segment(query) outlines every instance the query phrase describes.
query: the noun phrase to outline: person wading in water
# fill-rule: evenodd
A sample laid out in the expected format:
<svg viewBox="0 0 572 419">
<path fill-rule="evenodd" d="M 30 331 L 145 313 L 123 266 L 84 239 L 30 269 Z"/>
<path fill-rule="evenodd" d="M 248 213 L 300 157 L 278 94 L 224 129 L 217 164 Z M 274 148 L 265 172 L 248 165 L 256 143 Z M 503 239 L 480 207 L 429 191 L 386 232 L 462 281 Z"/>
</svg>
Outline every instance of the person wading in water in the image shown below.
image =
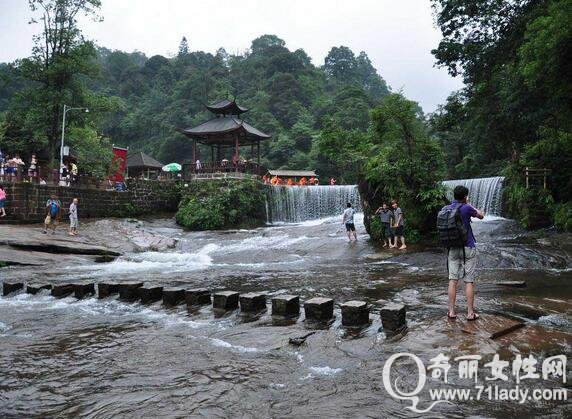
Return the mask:
<svg viewBox="0 0 572 419">
<path fill-rule="evenodd" d="M 348 238 L 351 243 L 352 240 L 352 234 L 356 242 L 357 240 L 357 235 L 354 222 L 354 211 L 352 207 L 351 203 L 347 203 L 347 207 L 343 214 L 343 219 L 342 221 L 345 225 Z"/>
<path fill-rule="evenodd" d="M 457 286 L 460 279 L 464 280 L 467 305 L 467 320 L 471 321 L 480 318 L 474 310 L 474 281 L 476 274 L 476 264 L 477 260 L 475 240 L 471 226 L 471 218 L 483 219 L 485 215 L 482 211 L 471 206 L 468 202 L 468 189 L 461 185 L 457 185 L 454 190 L 454 199 L 451 204 L 442 208 L 437 217 L 437 228 L 441 242 L 447 249 L 448 289 L 448 311 L 447 315 L 449 319 L 456 319 L 455 307 Z"/>
</svg>

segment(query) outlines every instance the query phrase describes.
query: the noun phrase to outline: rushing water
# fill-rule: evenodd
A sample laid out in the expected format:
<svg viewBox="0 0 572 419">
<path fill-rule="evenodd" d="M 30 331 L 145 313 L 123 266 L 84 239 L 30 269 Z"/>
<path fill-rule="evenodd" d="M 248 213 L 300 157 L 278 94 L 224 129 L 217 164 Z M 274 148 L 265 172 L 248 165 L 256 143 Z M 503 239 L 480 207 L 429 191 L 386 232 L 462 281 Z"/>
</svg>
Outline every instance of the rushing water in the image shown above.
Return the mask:
<svg viewBox="0 0 572 419">
<path fill-rule="evenodd" d="M 309 186 L 305 187 L 271 186 L 267 198 L 269 205 L 269 221 L 274 222 L 297 222 L 327 217 L 341 214 L 346 207 L 347 202 L 351 203 L 357 213 L 361 210 L 359 193 L 356 185 L 341 185 L 339 186 Z"/>
<path fill-rule="evenodd" d="M 500 216 L 502 209 L 502 188 L 505 177 L 490 177 L 486 178 L 465 179 L 444 181 L 443 184 L 447 187 L 448 197 L 451 201 L 453 197 L 453 188 L 458 185 L 463 185 L 469 189 L 469 198 L 472 205 L 484 211 L 485 214 Z"/>
</svg>

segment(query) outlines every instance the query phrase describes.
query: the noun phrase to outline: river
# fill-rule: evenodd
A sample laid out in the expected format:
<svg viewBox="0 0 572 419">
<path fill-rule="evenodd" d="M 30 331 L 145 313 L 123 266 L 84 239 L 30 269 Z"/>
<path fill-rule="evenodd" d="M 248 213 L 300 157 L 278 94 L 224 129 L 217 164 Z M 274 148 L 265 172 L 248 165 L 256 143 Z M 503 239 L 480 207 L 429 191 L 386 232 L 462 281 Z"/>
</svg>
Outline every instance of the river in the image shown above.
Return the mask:
<svg viewBox="0 0 572 419">
<path fill-rule="evenodd" d="M 308 333 L 303 317 L 289 323 L 274 321 L 268 312 L 247 319 L 238 312 L 215 318 L 209 305 L 189 313 L 184 306 L 167 310 L 158 303 L 149 306 L 120 302 L 115 298 L 57 299 L 46 294 L 30 295 L 22 293 L 0 298 L 0 411 L 3 417 L 159 417 L 412 417 L 419 416 L 404 408 L 411 403 L 390 398 L 382 383 L 382 371 L 388 356 L 400 352 L 413 352 L 426 363 L 441 352 L 453 356 L 478 353 L 488 360 L 494 352 L 511 359 L 518 353 L 540 357 L 562 353 L 570 359 L 572 343 L 571 237 L 550 232 L 525 233 L 512 221 L 496 217 L 474 224 L 481 260 L 476 304 L 482 316 L 495 325 L 499 313 L 524 321 L 527 327 L 495 341 L 461 331 L 445 319 L 446 306 L 444 257 L 441 249 L 412 245 L 405 253 L 378 249 L 369 242 L 361 219 L 357 218 L 358 243 L 348 243 L 338 216 L 298 223 L 277 225 L 251 230 L 185 233 L 169 219 L 141 221 L 136 227 L 176 240 L 176 247 L 168 251 L 129 253 L 110 263 L 57 261 L 47 268 L 11 267 L 0 270 L 2 278 L 24 278 L 29 281 L 116 280 L 137 279 L 156 284 L 266 292 L 270 296 L 283 293 L 300 294 L 303 301 L 314 296 L 329 296 L 338 303 L 355 298 L 373 303 L 370 326 L 355 332 L 341 327 L 339 307 L 335 309 L 336 321 L 311 335 L 301 347 L 290 346 L 288 339 Z M 430 414 L 451 417 L 530 417 L 548 412 L 560 418 L 570 413 L 570 402 L 526 402 L 465 401 L 436 405 Z M 393 337 L 383 333 L 375 302 L 380 299 L 407 303 L 408 332 Z M 415 367 L 406 364 L 399 367 L 403 384 L 416 385 Z M 91 234 L 105 235 L 110 224 L 92 222 L 83 227 Z M 526 280 L 527 288 L 506 288 L 493 284 L 499 280 Z M 439 388 L 439 381 L 430 379 L 426 387 Z M 117 226 L 133 225 L 125 220 L 115 220 Z M 426 392 L 419 406 L 429 406 Z M 458 378 L 450 385 L 467 386 Z M 562 387 L 554 380 L 547 387 Z"/>
</svg>

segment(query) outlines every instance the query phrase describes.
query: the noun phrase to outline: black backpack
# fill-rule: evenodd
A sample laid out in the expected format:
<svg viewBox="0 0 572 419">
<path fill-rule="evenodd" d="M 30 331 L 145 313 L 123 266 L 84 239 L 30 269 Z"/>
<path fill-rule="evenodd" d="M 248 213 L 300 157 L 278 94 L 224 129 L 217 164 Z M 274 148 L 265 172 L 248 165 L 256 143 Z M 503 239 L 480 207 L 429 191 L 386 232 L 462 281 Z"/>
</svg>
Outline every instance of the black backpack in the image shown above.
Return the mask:
<svg viewBox="0 0 572 419">
<path fill-rule="evenodd" d="M 442 208 L 437 215 L 437 230 L 441 244 L 448 249 L 453 248 L 464 248 L 469 232 L 463 223 L 461 218 L 460 209 L 465 204 L 457 204 L 453 206 L 449 205 Z"/>
</svg>

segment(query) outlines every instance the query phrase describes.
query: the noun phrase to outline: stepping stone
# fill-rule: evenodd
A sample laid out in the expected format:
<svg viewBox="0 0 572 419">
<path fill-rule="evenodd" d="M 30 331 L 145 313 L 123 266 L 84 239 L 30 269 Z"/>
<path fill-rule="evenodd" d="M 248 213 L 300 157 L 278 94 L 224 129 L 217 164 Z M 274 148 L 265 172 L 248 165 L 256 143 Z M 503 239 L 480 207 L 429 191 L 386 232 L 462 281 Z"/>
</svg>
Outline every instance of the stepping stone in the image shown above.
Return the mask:
<svg viewBox="0 0 572 419">
<path fill-rule="evenodd" d="M 124 301 L 135 302 L 139 297 L 138 288 L 143 287 L 143 282 L 125 282 L 119 284 L 119 298 Z"/>
<path fill-rule="evenodd" d="M 342 320 L 342 326 L 356 327 L 365 325 L 369 324 L 369 315 L 368 306 L 366 302 L 362 301 L 353 300 L 341 304 Z"/>
<path fill-rule="evenodd" d="M 42 290 L 51 290 L 52 286 L 51 284 L 28 284 L 26 288 L 26 293 L 35 295 L 36 294 Z"/>
<path fill-rule="evenodd" d="M 3 296 L 6 296 L 13 292 L 23 289 L 24 285 L 24 283 L 20 282 L 3 282 Z"/>
<path fill-rule="evenodd" d="M 228 311 L 234 310 L 238 308 L 239 300 L 239 293 L 234 291 L 222 291 L 214 293 L 213 298 L 213 308 L 216 309 Z"/>
<path fill-rule="evenodd" d="M 81 284 L 74 284 L 74 294 L 75 298 L 79 299 L 83 299 L 87 296 L 94 295 L 95 293 L 95 287 L 93 283 L 83 283 Z"/>
<path fill-rule="evenodd" d="M 304 303 L 304 307 L 306 320 L 317 321 L 325 321 L 330 320 L 333 316 L 334 300 L 329 298 L 317 297 L 308 300 Z"/>
<path fill-rule="evenodd" d="M 520 288 L 526 287 L 526 282 L 524 281 L 502 281 L 495 284 L 503 286 Z"/>
<path fill-rule="evenodd" d="M 526 326 L 525 323 L 517 319 L 510 318 L 500 315 L 485 313 L 480 313 L 480 318 L 473 321 L 467 321 L 464 315 L 458 317 L 457 322 L 463 333 L 475 335 L 485 338 L 496 339 L 500 338 Z"/>
<path fill-rule="evenodd" d="M 187 305 L 193 306 L 211 304 L 211 299 L 210 290 L 203 288 L 199 288 L 195 289 L 185 290 L 185 298 Z"/>
<path fill-rule="evenodd" d="M 117 294 L 119 291 L 119 284 L 115 282 L 101 282 L 97 284 L 98 288 L 98 298 L 102 299 L 103 298 L 109 297 L 110 295 Z"/>
<path fill-rule="evenodd" d="M 239 299 L 240 303 L 240 308 L 242 312 L 257 312 L 262 311 L 266 309 L 266 295 L 261 293 L 248 293 L 246 294 L 240 295 Z"/>
<path fill-rule="evenodd" d="M 162 299 L 163 291 L 163 286 L 144 286 L 137 288 L 141 302 L 141 303 L 145 304 L 149 304 L 158 301 Z"/>
<path fill-rule="evenodd" d="M 299 296 L 291 295 L 280 295 L 272 298 L 272 315 L 274 316 L 295 317 L 299 315 L 300 309 L 299 300 Z"/>
<path fill-rule="evenodd" d="M 406 309 L 405 305 L 391 302 L 381 307 L 380 311 L 380 315 L 382 323 L 383 328 L 394 331 L 398 330 L 402 328 L 406 325 Z"/>
<path fill-rule="evenodd" d="M 185 290 L 181 288 L 164 288 L 162 297 L 164 306 L 176 306 L 182 303 L 185 299 Z"/>
<path fill-rule="evenodd" d="M 60 298 L 65 297 L 73 293 L 74 291 L 74 285 L 69 283 L 65 284 L 54 284 L 52 285 L 51 294 L 52 296 Z"/>
</svg>

